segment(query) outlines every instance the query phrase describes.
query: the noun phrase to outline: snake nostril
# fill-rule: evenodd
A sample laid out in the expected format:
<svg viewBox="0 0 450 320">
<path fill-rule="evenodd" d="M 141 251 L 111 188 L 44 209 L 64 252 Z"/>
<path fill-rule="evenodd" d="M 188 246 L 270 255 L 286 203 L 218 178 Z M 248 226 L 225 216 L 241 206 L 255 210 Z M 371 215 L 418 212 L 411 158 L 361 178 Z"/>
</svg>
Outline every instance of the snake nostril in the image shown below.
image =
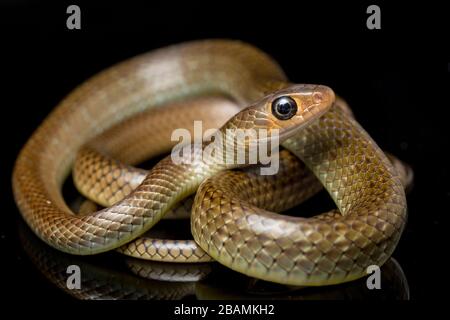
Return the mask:
<svg viewBox="0 0 450 320">
<path fill-rule="evenodd" d="M 323 94 L 319 92 L 315 92 L 313 95 L 313 99 L 314 103 L 321 103 L 323 100 Z"/>
</svg>

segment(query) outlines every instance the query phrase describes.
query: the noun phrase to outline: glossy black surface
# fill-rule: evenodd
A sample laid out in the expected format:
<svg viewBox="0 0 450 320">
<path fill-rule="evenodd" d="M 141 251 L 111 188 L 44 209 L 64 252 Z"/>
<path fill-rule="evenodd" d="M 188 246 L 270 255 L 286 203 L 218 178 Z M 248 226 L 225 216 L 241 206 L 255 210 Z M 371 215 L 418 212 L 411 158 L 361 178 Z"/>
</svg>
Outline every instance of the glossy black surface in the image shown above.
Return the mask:
<svg viewBox="0 0 450 320">
<path fill-rule="evenodd" d="M 410 164 L 415 172 L 415 184 L 408 197 L 409 221 L 394 256 L 403 270 L 408 284 L 411 299 L 442 299 L 445 288 L 442 282 L 448 272 L 442 259 L 449 236 L 447 220 L 450 196 L 448 113 L 449 100 L 448 57 L 438 56 L 444 52 L 436 47 L 449 38 L 439 34 L 434 25 L 416 22 L 431 8 L 407 6 L 382 8 L 382 31 L 368 31 L 365 26 L 365 5 L 330 5 L 297 3 L 288 7 L 293 17 L 278 25 L 266 17 L 281 13 L 279 4 L 245 9 L 242 4 L 225 4 L 218 11 L 209 5 L 191 4 L 185 7 L 166 6 L 159 3 L 134 5 L 82 5 L 82 30 L 69 32 L 65 26 L 67 3 L 39 6 L 10 2 L 1 7 L 3 70 L 4 75 L 1 134 L 3 144 L 1 177 L 2 193 L 0 240 L 2 260 L 3 291 L 12 299 L 43 299 L 64 300 L 72 299 L 44 277 L 27 252 L 18 230 L 20 217 L 13 200 L 10 181 L 12 166 L 19 150 L 37 126 L 59 101 L 78 84 L 102 69 L 131 56 L 170 44 L 188 40 L 215 37 L 240 39 L 254 44 L 275 57 L 293 82 L 320 83 L 329 86 L 349 102 L 358 120 L 380 146 Z M 91 265 L 123 270 L 123 259 L 113 254 L 82 259 Z M 302 207 L 300 214 L 311 215 L 333 205 L 327 194 L 321 193 Z M 236 274 L 221 270 L 218 279 L 227 279 L 231 291 L 243 294 L 244 281 Z M 392 299 L 399 297 L 387 291 L 377 298 Z M 428 34 L 433 34 L 437 41 L 431 39 Z"/>
</svg>

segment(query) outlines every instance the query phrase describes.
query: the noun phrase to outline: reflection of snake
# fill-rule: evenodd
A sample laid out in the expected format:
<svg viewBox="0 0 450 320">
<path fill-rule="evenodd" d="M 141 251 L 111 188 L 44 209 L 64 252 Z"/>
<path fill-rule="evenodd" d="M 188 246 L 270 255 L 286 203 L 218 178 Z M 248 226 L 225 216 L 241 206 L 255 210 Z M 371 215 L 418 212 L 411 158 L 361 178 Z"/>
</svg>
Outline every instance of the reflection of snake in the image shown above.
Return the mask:
<svg viewBox="0 0 450 320">
<path fill-rule="evenodd" d="M 210 256 L 233 269 L 266 280 L 299 285 L 323 285 L 348 281 L 364 276 L 367 265 L 384 263 L 395 248 L 405 224 L 406 204 L 403 188 L 396 172 L 384 154 L 358 124 L 339 108 L 333 107 L 317 121 L 297 133 L 299 128 L 328 109 L 333 97 L 332 91 L 322 86 L 288 86 L 279 67 L 264 54 L 249 46 L 238 42 L 222 41 L 205 41 L 175 46 L 138 57 L 106 71 L 87 82 L 67 97 L 30 139 L 18 158 L 13 177 L 15 198 L 25 219 L 34 231 L 49 244 L 61 250 L 76 254 L 91 254 L 115 248 L 140 235 L 153 225 L 179 200 L 194 192 L 200 182 L 214 174 L 200 186 L 192 211 L 192 232 L 196 241 Z M 242 105 L 259 100 L 230 120 L 223 128 L 279 128 L 282 140 L 293 134 L 283 145 L 306 163 L 329 192 L 340 210 L 320 215 L 310 219 L 281 216 L 256 208 L 272 200 L 270 193 L 263 199 L 255 193 L 258 189 L 246 173 L 218 173 L 226 166 L 208 165 L 202 162 L 191 165 L 174 165 L 169 158 L 162 161 L 152 170 L 141 185 L 126 198 L 114 206 L 83 217 L 73 216 L 61 197 L 60 186 L 79 148 L 96 134 L 127 117 L 142 110 L 191 96 L 223 93 Z"/>
<path fill-rule="evenodd" d="M 53 284 L 68 294 L 78 299 L 90 300 L 105 299 L 129 299 L 133 300 L 166 299 L 190 299 L 194 296 L 198 299 L 291 299 L 295 300 L 336 299 L 402 300 L 410 298 L 407 280 L 401 268 L 395 260 L 389 259 L 381 269 L 381 278 L 382 290 L 367 290 L 365 279 L 335 286 L 314 288 L 298 288 L 279 285 L 268 282 L 255 280 L 231 271 L 216 264 L 196 264 L 164 263 L 127 258 L 125 262 L 130 271 L 122 268 L 123 264 L 121 257 L 110 255 L 96 259 L 69 255 L 53 249 L 45 245 L 34 236 L 24 223 L 19 222 L 19 236 L 23 249 L 35 267 Z M 68 265 L 76 265 L 80 267 L 81 273 L 81 289 L 68 289 L 67 284 L 68 275 L 67 270 Z M 116 257 L 118 261 L 111 263 Z"/>
<path fill-rule="evenodd" d="M 170 300 L 179 299 L 194 293 L 194 282 L 190 281 L 176 282 L 166 282 L 157 280 L 143 279 L 119 268 L 111 268 L 111 256 L 106 263 L 100 259 L 94 260 L 62 253 L 46 246 L 30 232 L 26 225 L 22 222 L 19 226 L 19 234 L 23 249 L 34 265 L 49 281 L 67 293 L 78 299 L 88 300 L 107 299 L 128 299 L 133 300 L 166 299 Z M 81 284 L 80 289 L 69 290 L 67 286 L 68 273 L 67 268 L 71 265 L 76 265 L 80 267 L 81 273 Z M 184 270 L 182 265 L 172 265 L 168 264 L 165 269 L 166 274 L 174 275 L 180 270 Z M 209 269 L 197 264 L 197 274 L 204 276 L 209 273 Z M 148 269 L 152 269 L 150 263 Z"/>
</svg>

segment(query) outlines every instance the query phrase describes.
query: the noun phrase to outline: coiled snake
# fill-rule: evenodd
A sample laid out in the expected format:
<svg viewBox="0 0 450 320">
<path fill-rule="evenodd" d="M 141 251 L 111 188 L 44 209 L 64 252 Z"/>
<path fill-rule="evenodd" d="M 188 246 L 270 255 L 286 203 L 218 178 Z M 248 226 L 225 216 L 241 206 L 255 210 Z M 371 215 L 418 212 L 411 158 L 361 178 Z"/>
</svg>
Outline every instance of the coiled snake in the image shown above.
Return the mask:
<svg viewBox="0 0 450 320">
<path fill-rule="evenodd" d="M 25 145 L 17 160 L 13 175 L 13 188 L 16 201 L 26 222 L 41 239 L 59 250 L 75 254 L 94 254 L 120 247 L 141 235 L 158 221 L 178 202 L 197 190 L 191 216 L 191 229 L 195 242 L 214 259 L 235 270 L 257 278 L 291 285 L 326 285 L 349 281 L 364 276 L 368 265 L 383 265 L 395 248 L 406 222 L 406 199 L 399 175 L 384 153 L 352 117 L 335 104 L 333 91 L 325 86 L 289 84 L 279 66 L 264 53 L 249 45 L 237 41 L 205 40 L 172 46 L 133 58 L 98 74 L 73 91 L 47 118 Z M 291 190 L 292 180 L 286 179 L 281 193 L 269 188 L 283 183 L 255 177 L 252 173 L 225 171 L 238 165 L 199 161 L 188 164 L 174 164 L 170 157 L 164 159 L 153 168 L 135 190 L 126 192 L 127 196 L 112 206 L 91 214 L 76 216 L 69 210 L 61 194 L 61 185 L 68 174 L 78 152 L 98 134 L 132 116 L 146 110 L 204 95 L 220 95 L 229 98 L 237 105 L 246 107 L 228 121 L 221 130 L 241 128 L 279 130 L 281 145 L 302 160 L 329 192 L 339 209 L 310 218 L 303 218 L 279 215 L 267 210 L 282 210 L 296 203 L 295 194 L 290 193 L 285 201 L 279 195 Z M 284 163 L 296 162 L 286 151 L 282 151 L 280 163 L 282 172 Z M 177 248 L 188 256 L 193 248 Z M 111 172 L 111 180 L 119 178 L 120 173 Z M 191 153 L 196 154 L 203 149 L 193 147 Z M 98 175 L 108 179 L 108 173 L 104 172 Z M 283 177 L 290 176 L 289 166 Z M 159 140 L 158 132 L 154 132 L 154 139 Z M 95 151 L 90 159 L 96 160 Z"/>
</svg>

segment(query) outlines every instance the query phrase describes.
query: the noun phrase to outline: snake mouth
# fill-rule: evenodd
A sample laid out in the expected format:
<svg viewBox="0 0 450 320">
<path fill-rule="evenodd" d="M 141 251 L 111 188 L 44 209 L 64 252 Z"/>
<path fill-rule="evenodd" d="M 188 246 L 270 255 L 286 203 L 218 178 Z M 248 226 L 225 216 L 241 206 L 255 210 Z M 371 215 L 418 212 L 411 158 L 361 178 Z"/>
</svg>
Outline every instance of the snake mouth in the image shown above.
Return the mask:
<svg viewBox="0 0 450 320">
<path fill-rule="evenodd" d="M 296 126 L 286 129 L 285 129 L 281 132 L 276 133 L 273 131 L 266 137 L 262 138 L 258 138 L 257 143 L 255 144 L 260 145 L 264 144 L 267 145 L 271 145 L 270 149 L 276 148 L 286 140 L 290 138 L 296 134 L 300 131 L 306 126 L 309 124 L 301 124 L 303 125 Z"/>
<path fill-rule="evenodd" d="M 305 125 L 300 125 L 302 126 L 299 126 L 291 128 L 284 130 L 281 134 L 280 132 L 279 137 L 280 143 L 281 143 L 286 140 L 293 136 L 303 128 L 304 128 Z"/>
</svg>

